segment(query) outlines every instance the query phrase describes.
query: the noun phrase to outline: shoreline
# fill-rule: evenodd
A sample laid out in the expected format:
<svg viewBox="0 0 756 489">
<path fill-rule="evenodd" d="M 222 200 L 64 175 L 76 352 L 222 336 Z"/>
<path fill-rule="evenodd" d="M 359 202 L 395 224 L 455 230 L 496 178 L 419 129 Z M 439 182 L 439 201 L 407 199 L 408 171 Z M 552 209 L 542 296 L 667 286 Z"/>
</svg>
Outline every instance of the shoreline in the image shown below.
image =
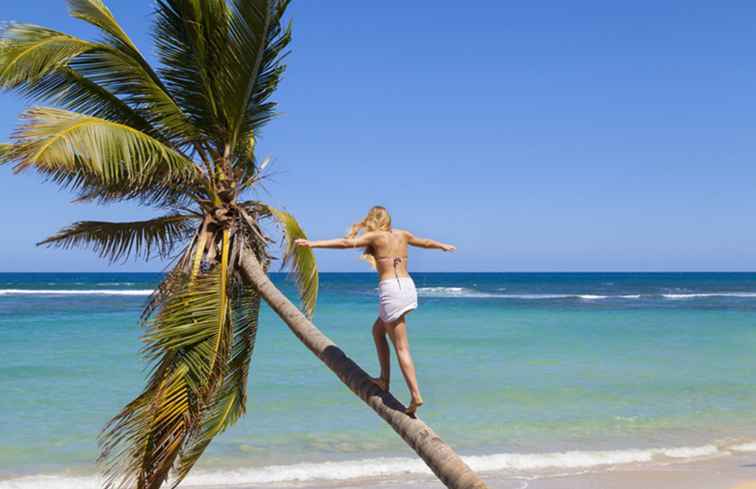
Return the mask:
<svg viewBox="0 0 756 489">
<path fill-rule="evenodd" d="M 756 489 L 756 442 L 741 442 L 737 443 L 683 447 L 640 449 L 596 450 L 532 453 L 506 453 L 464 456 L 465 461 L 494 489 L 565 489 L 582 488 L 621 489 L 642 488 L 647 489 L 676 488 L 729 489 L 751 481 Z M 308 462 L 257 467 L 240 467 L 217 470 L 200 469 L 190 475 L 180 486 L 201 489 L 227 488 L 231 489 L 282 488 L 324 488 L 397 489 L 409 486 L 421 488 L 443 488 L 419 458 L 401 457 L 377 457 L 338 461 Z M 93 489 L 102 486 L 98 475 L 67 470 L 57 474 L 53 473 L 0 478 L 0 489 Z"/>
</svg>

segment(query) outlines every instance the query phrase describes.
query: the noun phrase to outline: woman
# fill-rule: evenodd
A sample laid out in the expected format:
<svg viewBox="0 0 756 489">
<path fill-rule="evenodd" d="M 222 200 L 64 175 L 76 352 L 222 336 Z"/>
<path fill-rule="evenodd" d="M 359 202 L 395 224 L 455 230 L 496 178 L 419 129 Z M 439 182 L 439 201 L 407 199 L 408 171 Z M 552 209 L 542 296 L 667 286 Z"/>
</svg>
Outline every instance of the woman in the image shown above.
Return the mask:
<svg viewBox="0 0 756 489">
<path fill-rule="evenodd" d="M 414 364 L 410 353 L 406 329 L 406 315 L 417 307 L 417 294 L 414 283 L 407 270 L 408 245 L 431 249 L 440 249 L 447 252 L 456 251 L 454 246 L 427 239 L 417 238 L 407 231 L 391 228 L 391 216 L 384 207 L 376 206 L 371 209 L 364 220 L 352 226 L 351 230 L 345 238 L 321 241 L 297 240 L 295 245 L 312 248 L 331 248 L 335 249 L 364 248 L 363 258 L 375 268 L 379 275 L 379 315 L 373 326 L 373 334 L 380 365 L 380 376 L 372 380 L 382 389 L 388 392 L 390 381 L 390 354 L 386 334 L 390 337 L 394 345 L 399 363 L 411 395 L 411 401 L 406 413 L 412 416 L 423 403 L 417 382 Z"/>
</svg>

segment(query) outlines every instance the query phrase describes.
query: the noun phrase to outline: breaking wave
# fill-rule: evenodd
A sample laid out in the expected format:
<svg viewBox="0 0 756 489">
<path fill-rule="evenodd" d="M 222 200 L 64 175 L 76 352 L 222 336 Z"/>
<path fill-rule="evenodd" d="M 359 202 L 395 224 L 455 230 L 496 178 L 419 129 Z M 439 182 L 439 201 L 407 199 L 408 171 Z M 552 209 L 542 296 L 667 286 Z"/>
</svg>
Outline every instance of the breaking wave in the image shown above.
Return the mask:
<svg viewBox="0 0 756 489">
<path fill-rule="evenodd" d="M 83 290 L 71 289 L 67 290 L 63 289 L 0 289 L 0 296 L 7 295 L 93 295 L 128 296 L 149 296 L 154 291 L 151 289 L 137 289 L 133 290 L 121 289 L 99 289 Z"/>
<path fill-rule="evenodd" d="M 512 474 L 524 473 L 537 476 L 539 471 L 599 468 L 630 464 L 683 462 L 733 454 L 737 452 L 756 451 L 756 443 L 745 443 L 728 447 L 719 447 L 713 444 L 689 447 L 588 451 L 570 451 L 543 453 L 503 453 L 462 457 L 473 470 L 481 472 L 504 472 Z M 194 472 L 182 483 L 183 487 L 211 486 L 226 487 L 316 481 L 341 481 L 366 478 L 393 478 L 411 475 L 431 475 L 430 471 L 420 459 L 395 457 L 313 463 L 300 463 L 288 465 L 273 465 L 264 467 Z M 0 489 L 94 489 L 100 487 L 101 479 L 96 476 L 35 475 L 0 481 Z"/>
<path fill-rule="evenodd" d="M 587 301 L 612 300 L 634 300 L 643 298 L 650 299 L 669 299 L 673 300 L 707 298 L 756 298 L 756 292 L 719 292 L 697 293 L 659 293 L 637 294 L 614 294 L 562 293 L 516 293 L 488 292 L 462 287 L 421 287 L 417 289 L 419 297 L 434 298 L 491 298 L 521 300 L 540 300 L 577 299 Z"/>
<path fill-rule="evenodd" d="M 485 292 L 463 287 L 421 287 L 417 289 L 419 297 L 438 298 L 491 298 L 531 300 L 572 299 L 595 300 L 614 298 L 625 299 L 636 299 L 642 297 L 639 295 L 604 295 L 590 294 L 542 293 L 526 293 L 516 294 L 493 292 Z"/>
<path fill-rule="evenodd" d="M 709 293 L 668 293 L 662 294 L 663 297 L 669 299 L 690 299 L 701 298 L 722 297 L 745 298 L 756 298 L 756 292 L 711 292 Z"/>
</svg>

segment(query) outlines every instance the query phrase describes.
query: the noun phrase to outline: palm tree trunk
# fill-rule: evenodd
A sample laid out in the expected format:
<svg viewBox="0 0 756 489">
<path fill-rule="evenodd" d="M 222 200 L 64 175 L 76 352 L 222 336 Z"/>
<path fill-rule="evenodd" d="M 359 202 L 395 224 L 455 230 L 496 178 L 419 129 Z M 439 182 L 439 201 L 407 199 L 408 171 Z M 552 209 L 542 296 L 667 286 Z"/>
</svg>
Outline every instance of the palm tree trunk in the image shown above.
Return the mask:
<svg viewBox="0 0 756 489">
<path fill-rule="evenodd" d="M 349 389 L 367 404 L 397 432 L 409 446 L 413 448 L 442 482 L 450 489 L 488 489 L 485 484 L 433 430 L 420 420 L 404 414 L 405 407 L 390 394 L 382 391 L 371 381 L 367 373 L 353 361 L 334 343 L 317 328 L 270 280 L 257 259 L 251 251 L 245 250 L 240 258 L 242 274 L 248 280 L 301 341 L 338 376 Z"/>
</svg>

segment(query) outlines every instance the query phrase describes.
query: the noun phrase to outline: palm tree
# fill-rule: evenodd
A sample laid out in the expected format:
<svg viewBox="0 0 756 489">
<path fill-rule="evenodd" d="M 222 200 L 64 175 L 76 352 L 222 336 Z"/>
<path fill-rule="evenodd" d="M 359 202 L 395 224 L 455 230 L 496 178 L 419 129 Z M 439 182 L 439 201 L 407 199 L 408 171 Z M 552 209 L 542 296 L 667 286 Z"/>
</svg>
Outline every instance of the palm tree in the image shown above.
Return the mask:
<svg viewBox="0 0 756 489">
<path fill-rule="evenodd" d="M 101 37 L 91 41 L 36 25 L 10 24 L 0 36 L 0 86 L 50 106 L 26 109 L 10 143 L 0 145 L 0 163 L 14 163 L 16 173 L 31 169 L 75 193 L 78 201 L 105 203 L 134 200 L 161 210 L 163 215 L 146 221 L 120 223 L 85 221 L 74 223 L 41 243 L 55 247 L 88 246 L 111 260 L 158 255 L 173 258 L 169 269 L 147 304 L 143 315 L 145 357 L 152 367 L 145 389 L 104 428 L 99 441 L 107 488 L 157 489 L 170 477 L 174 487 L 186 476 L 213 438 L 244 414 L 248 371 L 255 340 L 261 297 L 267 301 L 300 340 L 407 442 L 449 488 L 485 488 L 484 484 L 424 422 L 406 416 L 399 401 L 376 387 L 367 375 L 310 322 L 318 291 L 318 274 L 311 250 L 293 246 L 294 240 L 306 236 L 292 215 L 262 202 L 246 198 L 262 180 L 261 163 L 255 158 L 255 143 L 261 128 L 274 117 L 276 104 L 270 99 L 284 71 L 282 60 L 291 38 L 291 28 L 281 21 L 290 0 L 156 0 L 153 31 L 159 68 L 153 69 L 101 0 L 68 0 L 72 16 L 97 27 Z M 305 314 L 292 304 L 267 278 L 269 240 L 260 225 L 268 218 L 279 222 L 284 233 L 284 261 L 295 274 Z"/>
</svg>

